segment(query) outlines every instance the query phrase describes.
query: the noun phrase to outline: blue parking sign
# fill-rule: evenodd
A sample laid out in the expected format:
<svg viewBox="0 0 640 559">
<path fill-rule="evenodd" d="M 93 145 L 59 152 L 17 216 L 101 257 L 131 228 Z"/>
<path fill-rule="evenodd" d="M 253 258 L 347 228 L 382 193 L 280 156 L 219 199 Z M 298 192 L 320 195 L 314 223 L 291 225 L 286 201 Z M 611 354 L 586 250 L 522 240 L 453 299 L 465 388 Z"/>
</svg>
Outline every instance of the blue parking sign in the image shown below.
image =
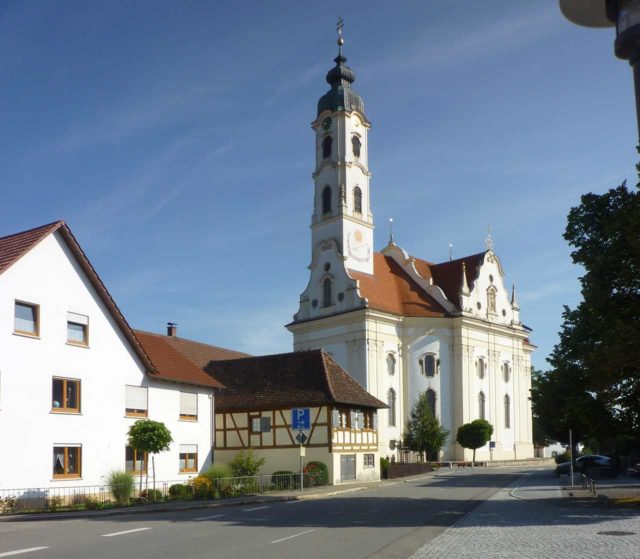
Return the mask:
<svg viewBox="0 0 640 559">
<path fill-rule="evenodd" d="M 291 411 L 291 422 L 293 430 L 308 430 L 311 428 L 310 413 L 310 408 L 293 408 Z"/>
</svg>

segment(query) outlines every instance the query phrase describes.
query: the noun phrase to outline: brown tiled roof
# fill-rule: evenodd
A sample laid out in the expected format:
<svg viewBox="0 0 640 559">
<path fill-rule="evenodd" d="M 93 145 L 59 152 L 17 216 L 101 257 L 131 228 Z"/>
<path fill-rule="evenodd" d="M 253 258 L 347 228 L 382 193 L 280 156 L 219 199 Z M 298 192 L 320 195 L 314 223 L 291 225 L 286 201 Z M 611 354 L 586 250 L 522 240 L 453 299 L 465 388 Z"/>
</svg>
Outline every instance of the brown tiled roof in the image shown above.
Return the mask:
<svg viewBox="0 0 640 559">
<path fill-rule="evenodd" d="M 60 220 L 37 228 L 0 238 L 0 275 L 49 235 L 58 232 L 66 243 L 69 249 L 117 324 L 146 369 L 153 374 L 155 370 L 154 365 L 141 347 L 132 330 L 77 241 L 64 221 Z"/>
<path fill-rule="evenodd" d="M 410 278 L 393 258 L 379 253 L 374 253 L 374 275 L 351 271 L 349 273 L 353 278 L 358 280 L 361 296 L 368 298 L 369 308 L 403 316 L 445 317 L 447 312 L 440 304 L 423 290 L 415 281 Z"/>
<path fill-rule="evenodd" d="M 2 273 L 33 248 L 41 241 L 51 233 L 64 225 L 64 221 L 58 221 L 32 229 L 0 238 L 0 274 Z"/>
<path fill-rule="evenodd" d="M 235 359 L 248 356 L 247 354 L 181 338 L 135 330 L 134 333 L 146 352 L 150 357 L 156 368 L 156 372 L 152 377 L 165 380 L 219 388 L 224 386 L 204 370 L 211 362 L 227 359 Z"/>
<path fill-rule="evenodd" d="M 368 408 L 383 408 L 387 406 L 371 395 L 327 354 L 321 350 L 310 350 L 281 354 L 211 362 L 205 369 L 227 388 L 216 395 L 216 411 L 258 411 L 272 409 L 284 409 L 300 406 L 309 406 L 333 404 L 342 404 Z"/>
<path fill-rule="evenodd" d="M 462 263 L 465 262 L 466 278 L 470 289 L 477 278 L 478 268 L 482 263 L 486 253 L 482 252 L 476 254 L 438 264 L 429 264 L 430 272 L 434 284 L 441 288 L 449 300 L 457 306 L 459 306 L 459 294 L 461 286 L 462 274 Z M 421 272 L 426 262 L 420 261 L 421 268 L 417 271 Z"/>
</svg>

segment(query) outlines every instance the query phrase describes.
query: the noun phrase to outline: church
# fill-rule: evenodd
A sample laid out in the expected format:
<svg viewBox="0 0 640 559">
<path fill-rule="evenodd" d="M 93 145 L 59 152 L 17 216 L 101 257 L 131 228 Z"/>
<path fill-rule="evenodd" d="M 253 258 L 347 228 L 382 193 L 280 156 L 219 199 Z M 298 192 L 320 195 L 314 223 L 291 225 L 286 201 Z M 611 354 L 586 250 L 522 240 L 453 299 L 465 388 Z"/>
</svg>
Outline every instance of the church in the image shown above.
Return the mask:
<svg viewBox="0 0 640 559">
<path fill-rule="evenodd" d="M 294 337 L 294 350 L 324 349 L 374 397 L 388 404 L 388 410 L 380 410 L 378 449 L 381 457 L 398 458 L 399 447 L 410 411 L 420 394 L 425 392 L 433 412 L 450 434 L 439 460 L 470 460 L 472 454 L 455 443 L 458 426 L 480 418 L 488 421 L 495 427 L 491 442 L 477 451 L 476 460 L 514 460 L 534 457 L 530 398 L 531 355 L 535 347 L 529 340 L 531 330 L 522 324 L 514 284 L 510 291 L 504 284 L 505 273 L 489 236 L 485 251 L 437 264 L 410 255 L 391 239 L 379 253 L 373 249 L 374 226 L 368 154 L 368 134 L 371 127 L 362 97 L 352 88 L 355 78 L 342 51 L 344 41 L 340 32 L 338 57 L 325 78 L 331 88 L 318 100 L 317 115 L 311 125 L 314 134 L 315 160 L 309 284 L 300 296 L 299 309 L 287 327 Z"/>
</svg>

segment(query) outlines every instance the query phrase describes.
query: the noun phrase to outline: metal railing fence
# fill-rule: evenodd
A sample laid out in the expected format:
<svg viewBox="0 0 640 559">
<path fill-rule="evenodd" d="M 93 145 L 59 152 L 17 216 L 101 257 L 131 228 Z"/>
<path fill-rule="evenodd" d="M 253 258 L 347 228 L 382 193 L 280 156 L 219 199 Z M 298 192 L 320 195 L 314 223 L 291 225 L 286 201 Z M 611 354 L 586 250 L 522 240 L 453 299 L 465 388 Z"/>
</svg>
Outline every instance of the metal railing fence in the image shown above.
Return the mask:
<svg viewBox="0 0 640 559">
<path fill-rule="evenodd" d="M 301 490 L 301 479 L 299 473 L 278 473 L 252 476 L 217 478 L 200 475 L 187 480 L 170 480 L 156 481 L 154 490 L 151 480 L 143 481 L 142 489 L 138 480 L 134 478 L 133 484 L 95 485 L 0 489 L 0 515 L 15 513 L 70 510 L 91 510 L 125 506 L 132 506 L 156 502 L 183 501 L 202 499 L 222 499 L 251 494 Z M 303 488 L 327 484 L 326 475 L 316 472 L 309 472 L 303 474 Z"/>
</svg>

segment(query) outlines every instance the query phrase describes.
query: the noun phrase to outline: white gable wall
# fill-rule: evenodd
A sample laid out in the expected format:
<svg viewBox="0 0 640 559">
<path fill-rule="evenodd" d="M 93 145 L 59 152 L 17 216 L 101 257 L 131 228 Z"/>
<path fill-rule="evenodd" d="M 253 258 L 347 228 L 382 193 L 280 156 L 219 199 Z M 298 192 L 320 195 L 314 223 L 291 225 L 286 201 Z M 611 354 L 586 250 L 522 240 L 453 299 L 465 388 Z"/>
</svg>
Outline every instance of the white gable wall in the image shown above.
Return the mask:
<svg viewBox="0 0 640 559">
<path fill-rule="evenodd" d="M 211 453 L 211 390 L 206 388 L 181 387 L 199 393 L 198 423 L 179 422 L 179 385 L 149 380 L 143 366 L 79 267 L 59 233 L 47 237 L 0 276 L 0 431 L 2 435 L 4 459 L 0 461 L 0 488 L 13 488 L 103 484 L 110 470 L 125 470 L 126 432 L 135 419 L 125 418 L 125 384 L 149 386 L 148 396 L 149 418 L 164 422 L 172 432 L 175 442 L 171 451 L 156 457 L 157 479 L 176 479 L 187 476 L 178 474 L 178 444 L 199 444 L 200 466 Z M 54 376 L 81 380 L 81 414 L 52 412 L 52 380 Z M 82 479 L 53 480 L 53 446 L 82 445 Z M 40 306 L 39 339 L 14 334 L 14 304 L 16 299 Z M 67 344 L 67 311 L 89 316 L 89 348 Z"/>
</svg>

